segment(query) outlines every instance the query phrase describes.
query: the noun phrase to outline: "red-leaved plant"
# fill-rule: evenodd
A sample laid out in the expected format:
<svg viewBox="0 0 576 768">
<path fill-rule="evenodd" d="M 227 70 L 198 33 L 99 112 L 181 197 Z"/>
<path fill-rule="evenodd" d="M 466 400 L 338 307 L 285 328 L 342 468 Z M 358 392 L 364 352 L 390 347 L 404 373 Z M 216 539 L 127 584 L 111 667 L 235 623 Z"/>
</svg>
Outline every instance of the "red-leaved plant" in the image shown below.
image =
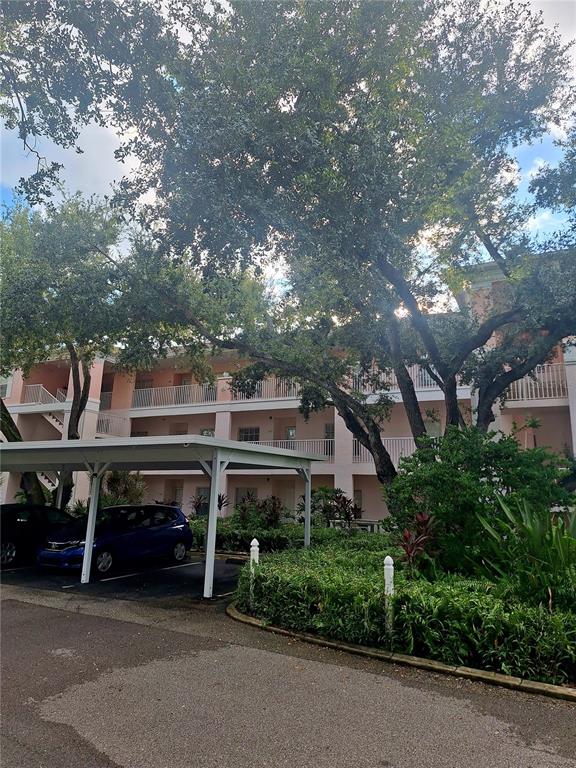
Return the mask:
<svg viewBox="0 0 576 768">
<path fill-rule="evenodd" d="M 406 562 L 408 571 L 413 574 L 423 558 L 430 560 L 430 545 L 433 538 L 434 517 L 424 512 L 418 512 L 415 517 L 415 530 L 404 529 L 399 545 L 404 552 L 403 559 Z"/>
</svg>

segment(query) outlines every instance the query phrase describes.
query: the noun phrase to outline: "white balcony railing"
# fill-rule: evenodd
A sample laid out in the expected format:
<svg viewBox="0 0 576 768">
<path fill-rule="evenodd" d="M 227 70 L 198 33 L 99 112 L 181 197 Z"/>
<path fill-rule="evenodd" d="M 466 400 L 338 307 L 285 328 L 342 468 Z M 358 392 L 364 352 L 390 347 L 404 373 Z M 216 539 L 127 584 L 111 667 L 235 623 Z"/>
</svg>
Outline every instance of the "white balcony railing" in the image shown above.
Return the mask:
<svg viewBox="0 0 576 768">
<path fill-rule="evenodd" d="M 537 366 L 534 371 L 534 376 L 526 376 L 512 384 L 506 400 L 513 401 L 568 398 L 568 391 L 564 364 L 557 363 Z"/>
<path fill-rule="evenodd" d="M 117 436 L 126 436 L 130 435 L 130 419 L 116 415 L 100 413 L 98 416 L 96 432 L 99 434 L 103 434 Z"/>
<path fill-rule="evenodd" d="M 411 455 L 416 449 L 416 443 L 412 437 L 403 437 L 401 438 L 383 438 L 382 443 L 391 456 L 393 464 L 398 468 L 400 458 Z M 373 459 L 372 455 L 356 438 L 353 443 L 353 463 L 371 463 Z"/>
<path fill-rule="evenodd" d="M 240 393 L 232 393 L 232 399 L 236 401 L 263 399 L 285 399 L 298 398 L 300 393 L 300 386 L 288 379 L 271 377 L 257 384 L 255 395 L 249 398 Z"/>
<path fill-rule="evenodd" d="M 413 365 L 408 367 L 409 374 L 413 381 L 416 390 L 424 390 L 439 389 L 438 385 L 436 382 L 425 369 L 417 365 Z M 379 381 L 389 389 L 396 392 L 399 388 L 395 373 L 391 371 L 381 372 L 378 377 Z M 360 377 L 355 377 L 353 381 L 353 389 L 360 391 L 364 394 L 372 394 L 379 391 L 377 385 L 367 385 L 361 382 Z"/>
<path fill-rule="evenodd" d="M 258 445 L 280 448 L 302 452 L 323 457 L 325 461 L 333 461 L 334 453 L 334 439 L 318 439 L 298 440 L 294 440 L 250 441 Z"/>
<path fill-rule="evenodd" d="M 24 385 L 22 403 L 27 404 L 35 404 L 52 405 L 63 401 L 53 395 L 40 384 L 35 384 L 31 385 Z"/>
<path fill-rule="evenodd" d="M 100 411 L 106 411 L 111 409 L 112 399 L 112 391 L 106 392 L 101 392 L 100 397 Z"/>
<path fill-rule="evenodd" d="M 186 404 L 215 402 L 217 398 L 217 393 L 216 386 L 211 384 L 192 384 L 169 387 L 137 389 L 134 390 L 132 402 L 132 408 L 148 408 L 174 406 Z"/>
</svg>

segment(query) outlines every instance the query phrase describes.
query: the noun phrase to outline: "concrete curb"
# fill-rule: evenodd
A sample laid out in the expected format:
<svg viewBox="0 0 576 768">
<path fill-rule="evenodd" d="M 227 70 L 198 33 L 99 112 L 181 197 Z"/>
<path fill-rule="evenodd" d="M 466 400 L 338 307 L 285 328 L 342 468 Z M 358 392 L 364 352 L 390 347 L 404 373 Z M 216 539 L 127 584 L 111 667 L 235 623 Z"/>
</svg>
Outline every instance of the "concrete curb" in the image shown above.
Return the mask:
<svg viewBox="0 0 576 768">
<path fill-rule="evenodd" d="M 235 620 L 267 631 L 301 640 L 313 644 L 389 662 L 433 672 L 459 677 L 530 693 L 534 693 L 576 703 L 576 688 L 572 688 L 528 680 L 499 673 L 462 666 L 455 666 L 428 659 L 381 650 L 375 648 L 331 640 L 321 636 L 297 632 L 265 624 L 263 621 L 240 612 L 233 601 L 227 605 L 226 612 L 229 617 Z"/>
</svg>

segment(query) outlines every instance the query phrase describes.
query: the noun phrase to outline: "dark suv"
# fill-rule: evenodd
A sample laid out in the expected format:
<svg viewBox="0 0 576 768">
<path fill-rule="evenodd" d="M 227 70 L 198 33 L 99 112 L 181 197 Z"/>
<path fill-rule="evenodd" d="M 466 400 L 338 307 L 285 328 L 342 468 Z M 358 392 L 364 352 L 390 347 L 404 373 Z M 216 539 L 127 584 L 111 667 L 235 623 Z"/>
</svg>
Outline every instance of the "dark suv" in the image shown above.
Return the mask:
<svg viewBox="0 0 576 768">
<path fill-rule="evenodd" d="M 66 525 L 72 523 L 73 519 L 70 515 L 54 507 L 46 506 L 15 503 L 0 505 L 0 560 L 2 567 L 9 567 L 26 562 L 34 562 L 38 548 L 48 536 Z"/>
<path fill-rule="evenodd" d="M 187 519 L 178 507 L 153 504 L 141 504 L 102 508 L 97 514 L 92 560 L 93 570 L 102 575 L 108 573 L 116 563 L 154 557 L 169 556 L 178 563 L 185 559 L 187 550 L 191 548 L 193 539 Z M 86 529 L 86 518 L 51 535 L 38 553 L 38 561 L 40 565 L 64 568 L 78 568 L 82 566 Z"/>
</svg>

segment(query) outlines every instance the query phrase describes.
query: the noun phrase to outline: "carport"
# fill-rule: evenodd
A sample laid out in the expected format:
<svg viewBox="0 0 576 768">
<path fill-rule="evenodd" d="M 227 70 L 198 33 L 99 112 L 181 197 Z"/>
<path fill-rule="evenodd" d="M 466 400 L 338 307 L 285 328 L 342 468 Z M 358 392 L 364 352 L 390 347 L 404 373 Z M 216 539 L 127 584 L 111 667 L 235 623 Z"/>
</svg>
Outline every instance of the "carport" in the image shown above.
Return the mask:
<svg viewBox="0 0 576 768">
<path fill-rule="evenodd" d="M 228 470 L 292 469 L 305 480 L 304 545 L 310 546 L 311 510 L 311 463 L 319 457 L 290 450 L 196 435 L 176 436 L 102 439 L 86 441 L 39 441 L 2 444 L 1 467 L 3 472 L 49 471 L 57 474 L 69 471 L 87 471 L 91 477 L 90 496 L 81 583 L 89 583 L 97 511 L 102 477 L 107 470 L 201 470 L 210 479 L 210 489 L 204 584 L 204 598 L 212 598 L 216 538 L 217 504 L 221 475 Z"/>
</svg>

